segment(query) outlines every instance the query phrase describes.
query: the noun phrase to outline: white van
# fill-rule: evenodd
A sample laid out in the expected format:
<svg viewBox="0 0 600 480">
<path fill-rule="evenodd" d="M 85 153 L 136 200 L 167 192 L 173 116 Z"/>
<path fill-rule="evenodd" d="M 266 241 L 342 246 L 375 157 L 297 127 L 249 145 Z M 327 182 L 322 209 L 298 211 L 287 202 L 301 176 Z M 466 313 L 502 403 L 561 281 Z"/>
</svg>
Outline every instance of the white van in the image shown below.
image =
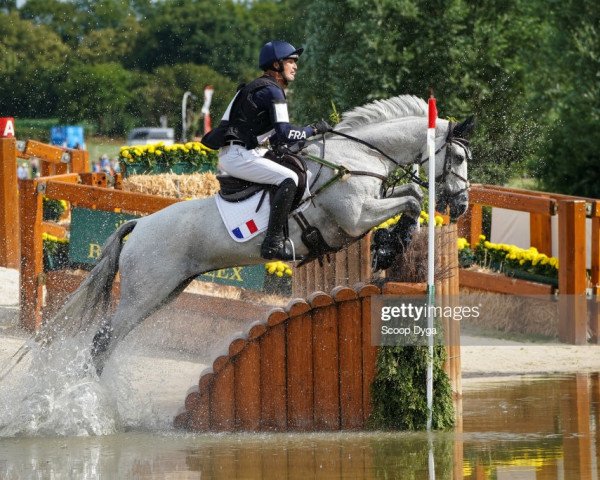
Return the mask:
<svg viewBox="0 0 600 480">
<path fill-rule="evenodd" d="M 174 129 L 172 128 L 148 127 L 134 128 L 130 132 L 127 139 L 127 145 L 144 145 L 162 142 L 166 145 L 172 145 L 174 142 Z"/>
</svg>

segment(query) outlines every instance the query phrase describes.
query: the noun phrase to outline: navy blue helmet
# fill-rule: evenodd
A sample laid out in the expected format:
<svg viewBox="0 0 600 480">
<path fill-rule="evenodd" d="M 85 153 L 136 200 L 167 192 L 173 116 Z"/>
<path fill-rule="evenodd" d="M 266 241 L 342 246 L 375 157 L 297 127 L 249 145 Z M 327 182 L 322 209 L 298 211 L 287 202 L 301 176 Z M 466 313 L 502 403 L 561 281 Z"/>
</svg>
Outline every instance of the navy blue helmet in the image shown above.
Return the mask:
<svg viewBox="0 0 600 480">
<path fill-rule="evenodd" d="M 263 70 L 269 69 L 274 62 L 278 62 L 288 58 L 298 58 L 302 53 L 304 49 L 302 48 L 297 49 L 289 43 L 282 41 L 275 40 L 267 43 L 262 47 L 259 56 L 259 68 Z"/>
</svg>

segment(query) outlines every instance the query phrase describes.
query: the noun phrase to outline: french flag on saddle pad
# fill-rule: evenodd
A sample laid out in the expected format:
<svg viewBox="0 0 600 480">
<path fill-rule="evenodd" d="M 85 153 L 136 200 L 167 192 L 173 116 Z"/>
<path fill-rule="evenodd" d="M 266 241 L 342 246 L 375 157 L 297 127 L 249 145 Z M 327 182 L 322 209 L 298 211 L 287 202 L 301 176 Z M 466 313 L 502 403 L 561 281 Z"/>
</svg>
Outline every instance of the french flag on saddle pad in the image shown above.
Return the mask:
<svg viewBox="0 0 600 480">
<path fill-rule="evenodd" d="M 234 203 L 224 201 L 219 195 L 215 196 L 218 209 L 224 224 L 232 239 L 237 242 L 246 242 L 267 229 L 270 210 L 269 202 L 263 202 L 257 211 L 262 194 L 259 192 L 248 199 Z"/>
<path fill-rule="evenodd" d="M 238 239 L 243 239 L 248 238 L 258 231 L 258 227 L 253 219 L 250 219 L 243 224 L 235 228 L 231 231 L 234 236 Z"/>
</svg>

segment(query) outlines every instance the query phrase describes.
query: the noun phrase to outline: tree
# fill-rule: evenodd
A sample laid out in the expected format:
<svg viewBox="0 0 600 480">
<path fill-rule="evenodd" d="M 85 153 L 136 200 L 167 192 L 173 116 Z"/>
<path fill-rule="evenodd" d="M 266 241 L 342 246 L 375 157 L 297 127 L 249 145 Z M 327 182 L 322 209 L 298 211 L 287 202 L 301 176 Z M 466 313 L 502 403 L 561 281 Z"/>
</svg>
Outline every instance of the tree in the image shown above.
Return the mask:
<svg viewBox="0 0 600 480">
<path fill-rule="evenodd" d="M 220 73 L 237 81 L 244 71 L 255 66 L 255 59 L 259 46 L 254 26 L 250 20 L 248 8 L 231 0 L 216 3 L 209 0 L 176 0 L 169 2 L 159 3 L 147 20 L 144 32 L 139 38 L 136 48 L 137 57 L 131 66 L 136 66 L 146 71 L 151 71 L 162 65 L 174 65 L 180 63 L 193 63 L 206 65 Z"/>
<path fill-rule="evenodd" d="M 600 198 L 600 154 L 597 149 L 600 144 L 600 41 L 600 13 L 595 3 L 588 0 L 577 0 L 566 4 L 553 2 L 550 11 L 554 35 L 547 37 L 545 48 L 548 75 L 535 77 L 539 102 L 547 105 L 551 114 L 547 139 L 540 151 L 540 156 L 534 164 L 533 171 L 540 177 L 542 186 L 551 191 Z M 552 79 L 552 86 L 548 89 L 548 78 Z"/>
<path fill-rule="evenodd" d="M 16 12 L 9 14 L 0 14 L 0 109 L 5 115 L 24 116 L 52 115 L 56 107 L 56 92 L 53 84 L 59 76 L 64 67 L 69 50 L 67 46 L 63 44 L 59 37 L 46 27 L 33 25 L 30 21 L 21 20 Z"/>
<path fill-rule="evenodd" d="M 99 133 L 108 134 L 122 134 L 130 128 L 135 121 L 134 115 L 130 108 L 133 97 L 132 91 L 136 88 L 140 80 L 139 77 L 124 69 L 121 65 L 114 63 L 107 63 L 94 65 L 76 65 L 69 70 L 68 75 L 60 87 L 62 107 L 59 112 L 61 122 L 76 122 L 87 120 L 95 122 Z"/>
<path fill-rule="evenodd" d="M 76 52 L 76 57 L 80 60 L 87 63 L 96 63 L 117 62 L 125 64 L 131 61 L 136 40 L 142 29 L 139 22 L 132 17 L 127 17 L 120 25 L 115 28 L 106 28 L 90 31 L 82 40 Z"/>
<path fill-rule="evenodd" d="M 521 45 L 536 42 L 535 19 L 530 16 L 525 0 L 489 1 L 472 4 L 459 0 L 432 1 L 426 0 L 380 1 L 370 3 L 368 9 L 360 0 L 316 0 L 312 5 L 307 25 L 307 60 L 294 91 L 299 112 L 305 120 L 327 116 L 332 100 L 340 111 L 377 99 L 405 93 L 426 97 L 430 87 L 434 87 L 442 116 L 461 118 L 472 112 L 479 117 L 479 126 L 474 143 L 476 157 L 482 161 L 471 170 L 471 178 L 502 183 L 510 177 L 513 166 L 519 164 L 527 156 L 529 144 L 522 132 L 527 119 L 523 112 L 525 85 L 525 71 L 520 59 Z"/>
<path fill-rule="evenodd" d="M 44 25 L 60 36 L 63 41 L 72 46 L 76 46 L 84 33 L 82 13 L 78 11 L 75 5 L 70 2 L 63 2 L 59 0 L 28 0 L 21 8 L 19 12 L 22 19 L 28 20 L 37 25 Z"/>
<path fill-rule="evenodd" d="M 189 90 L 197 99 L 194 105 L 194 110 L 199 111 L 203 101 L 203 90 L 206 85 L 212 85 L 215 89 L 211 109 L 212 116 L 218 121 L 226 108 L 235 91 L 235 83 L 206 66 L 202 66 L 191 64 L 179 64 L 168 67 L 160 67 L 152 74 L 145 75 L 143 84 L 133 92 L 135 100 L 131 108 L 139 122 L 148 125 L 157 125 L 161 116 L 166 115 L 168 119 L 169 124 L 179 130 L 181 126 L 181 104 L 184 93 Z"/>
</svg>

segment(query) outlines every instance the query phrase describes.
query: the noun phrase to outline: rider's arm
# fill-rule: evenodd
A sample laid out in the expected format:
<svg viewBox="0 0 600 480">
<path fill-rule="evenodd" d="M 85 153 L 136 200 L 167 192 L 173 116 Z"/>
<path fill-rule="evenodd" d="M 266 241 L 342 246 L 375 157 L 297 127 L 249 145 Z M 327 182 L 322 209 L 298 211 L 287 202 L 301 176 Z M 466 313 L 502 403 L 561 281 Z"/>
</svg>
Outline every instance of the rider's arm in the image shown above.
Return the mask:
<svg viewBox="0 0 600 480">
<path fill-rule="evenodd" d="M 257 104 L 260 102 L 267 108 L 270 114 L 275 133 L 270 139 L 272 143 L 278 144 L 282 143 L 289 144 L 304 140 L 309 137 L 315 135 L 314 129 L 310 126 L 300 127 L 293 125 L 289 122 L 286 99 L 282 91 L 275 87 L 268 86 L 256 93 L 255 100 Z"/>
</svg>

